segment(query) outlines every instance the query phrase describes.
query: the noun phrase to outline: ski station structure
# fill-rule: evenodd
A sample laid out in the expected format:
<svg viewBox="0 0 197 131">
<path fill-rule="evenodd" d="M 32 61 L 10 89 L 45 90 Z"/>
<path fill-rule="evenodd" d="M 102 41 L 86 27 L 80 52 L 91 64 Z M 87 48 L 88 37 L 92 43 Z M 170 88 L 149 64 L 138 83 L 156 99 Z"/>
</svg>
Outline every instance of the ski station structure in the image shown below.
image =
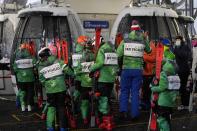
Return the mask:
<svg viewBox="0 0 197 131">
<path fill-rule="evenodd" d="M 0 107 L 6 107 L 4 108 L 0 108 L 0 113 L 4 112 L 0 117 L 0 131 L 7 131 L 11 130 L 15 131 L 19 130 L 23 131 L 27 130 L 32 131 L 41 130 L 45 131 L 45 123 L 40 118 L 39 111 L 32 114 L 22 114 L 15 108 L 15 94 L 17 93 L 16 78 L 12 68 L 12 64 L 15 57 L 14 53 L 20 44 L 25 43 L 33 43 L 35 47 L 36 53 L 43 45 L 47 46 L 51 43 L 57 40 L 66 40 L 69 44 L 68 49 L 70 54 L 75 51 L 75 41 L 79 35 L 87 35 L 91 37 L 95 37 L 95 29 L 94 27 L 97 23 L 103 26 L 101 33 L 105 40 L 110 40 L 114 45 L 117 43 L 116 36 L 123 34 L 128 34 L 130 30 L 130 22 L 133 18 L 139 20 L 143 29 L 149 32 L 149 39 L 153 42 L 157 42 L 162 37 L 166 37 L 173 41 L 177 35 L 182 35 L 189 45 L 191 47 L 192 36 L 196 35 L 196 32 L 194 24 L 197 16 L 197 2 L 194 0 L 124 0 L 120 1 L 116 0 L 83 0 L 83 2 L 79 0 L 33 0 L 33 2 L 29 0 L 2 0 L 0 6 L 0 77 Z M 180 131 L 195 131 L 197 128 L 196 121 L 195 108 L 192 112 L 176 112 L 173 116 L 173 129 Z M 148 112 L 142 112 L 143 118 L 133 123 L 129 122 L 121 122 L 121 120 L 115 119 L 118 124 L 115 131 L 125 130 L 126 131 L 146 131 L 148 122 Z M 100 130 L 97 128 L 92 128 L 84 129 L 82 125 L 79 124 L 79 129 L 70 129 L 73 130 L 88 130 L 86 131 Z M 116 98 L 113 103 L 114 107 L 114 114 L 116 114 L 118 110 L 118 103 Z M 129 36 L 123 35 L 124 38 Z"/>
</svg>

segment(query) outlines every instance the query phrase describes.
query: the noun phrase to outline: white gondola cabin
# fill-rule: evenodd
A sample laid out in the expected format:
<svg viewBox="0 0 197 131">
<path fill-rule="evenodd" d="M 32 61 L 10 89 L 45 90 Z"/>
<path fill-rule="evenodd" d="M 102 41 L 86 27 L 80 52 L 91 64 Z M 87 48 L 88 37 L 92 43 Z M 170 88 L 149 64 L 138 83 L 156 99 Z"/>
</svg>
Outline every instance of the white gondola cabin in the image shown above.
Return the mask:
<svg viewBox="0 0 197 131">
<path fill-rule="evenodd" d="M 155 5 L 141 5 L 143 6 L 139 6 L 127 7 L 120 12 L 115 21 L 111 32 L 110 39 L 112 42 L 117 44 L 116 38 L 121 35 L 123 37 L 130 32 L 130 28 L 132 23 L 132 20 L 138 20 L 142 29 L 149 32 L 149 39 L 152 40 L 159 40 L 159 38 L 163 37 L 167 38 L 171 40 L 174 40 L 177 34 L 178 35 L 179 34 L 178 25 L 176 18 L 178 18 L 178 17 L 177 13 L 173 10 L 169 8 L 159 6 Z"/>
<path fill-rule="evenodd" d="M 0 14 L 0 94 L 3 95 L 9 95 L 14 94 L 12 87 L 11 75 L 9 67 L 10 63 L 11 48 L 10 48 L 12 45 L 14 37 L 14 33 L 18 22 L 17 14 Z"/>
<path fill-rule="evenodd" d="M 83 27 L 82 26 L 79 18 L 77 14 L 69 7 L 60 7 L 54 4 L 54 5 L 50 4 L 52 5 L 41 5 L 38 7 L 27 8 L 20 11 L 19 10 L 18 17 L 20 18 L 15 35 L 15 36 L 12 47 L 11 62 L 12 80 L 15 88 L 16 86 L 16 80 L 12 67 L 15 57 L 15 53 L 19 46 L 24 43 L 29 45 L 33 48 L 34 54 L 37 58 L 37 53 L 40 48 L 52 44 L 57 47 L 57 43 L 60 43 L 60 41 L 63 41 L 67 43 L 68 54 L 71 54 L 75 48 L 74 47 L 74 42 L 78 36 L 83 35 L 84 35 Z"/>
</svg>

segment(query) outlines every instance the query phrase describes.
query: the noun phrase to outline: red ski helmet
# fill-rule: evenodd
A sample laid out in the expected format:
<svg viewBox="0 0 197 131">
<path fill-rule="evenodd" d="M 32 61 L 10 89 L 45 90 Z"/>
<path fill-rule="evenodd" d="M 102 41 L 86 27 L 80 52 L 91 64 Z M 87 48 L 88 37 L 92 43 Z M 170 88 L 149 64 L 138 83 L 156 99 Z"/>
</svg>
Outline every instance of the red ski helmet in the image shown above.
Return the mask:
<svg viewBox="0 0 197 131">
<path fill-rule="evenodd" d="M 139 22 L 136 20 L 132 20 L 131 30 L 140 30 L 141 29 L 139 25 Z"/>
<path fill-rule="evenodd" d="M 45 47 L 41 48 L 38 52 L 38 56 L 42 58 L 42 57 L 46 56 L 50 56 L 51 54 L 51 52 L 49 48 L 48 47 Z"/>
<path fill-rule="evenodd" d="M 77 43 L 81 45 L 85 45 L 83 44 L 86 43 L 88 41 L 88 37 L 86 36 L 79 36 L 77 39 Z"/>
</svg>

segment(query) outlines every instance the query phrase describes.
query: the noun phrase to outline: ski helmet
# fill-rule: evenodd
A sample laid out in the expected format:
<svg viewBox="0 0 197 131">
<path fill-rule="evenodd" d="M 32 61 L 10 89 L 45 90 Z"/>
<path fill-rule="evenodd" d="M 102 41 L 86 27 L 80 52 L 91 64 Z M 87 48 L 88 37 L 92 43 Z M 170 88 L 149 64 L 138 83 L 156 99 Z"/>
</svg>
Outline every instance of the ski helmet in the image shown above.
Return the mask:
<svg viewBox="0 0 197 131">
<path fill-rule="evenodd" d="M 131 30 L 140 30 L 141 29 L 139 25 L 139 22 L 136 20 L 132 20 Z"/>
<path fill-rule="evenodd" d="M 81 45 L 85 45 L 86 42 L 87 44 L 88 38 L 87 36 L 79 36 L 77 39 L 77 43 Z"/>
<path fill-rule="evenodd" d="M 42 58 L 42 57 L 46 56 L 50 56 L 51 54 L 51 52 L 49 48 L 47 47 L 43 47 L 45 48 L 41 48 L 38 52 L 38 56 Z"/>
<path fill-rule="evenodd" d="M 176 72 L 176 68 L 175 64 L 169 61 L 168 61 L 163 65 L 163 69 L 162 67 L 163 71 L 167 72 L 171 75 L 174 75 Z"/>
</svg>

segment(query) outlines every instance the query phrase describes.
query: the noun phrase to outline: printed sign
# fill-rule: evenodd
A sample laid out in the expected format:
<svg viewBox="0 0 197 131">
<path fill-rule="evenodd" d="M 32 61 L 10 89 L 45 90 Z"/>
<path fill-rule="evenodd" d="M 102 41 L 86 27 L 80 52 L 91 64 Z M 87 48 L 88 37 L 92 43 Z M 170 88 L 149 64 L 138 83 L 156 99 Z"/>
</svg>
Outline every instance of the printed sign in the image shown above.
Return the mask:
<svg viewBox="0 0 197 131">
<path fill-rule="evenodd" d="M 58 63 L 51 65 L 44 68 L 39 72 L 42 73 L 46 79 L 47 79 L 57 76 L 64 74 L 63 73 L 62 69 L 59 63 Z"/>
<path fill-rule="evenodd" d="M 32 59 L 21 59 L 16 61 L 17 67 L 18 68 L 22 69 L 31 68 L 33 67 Z"/>
<path fill-rule="evenodd" d="M 169 81 L 168 89 L 171 90 L 179 90 L 180 88 L 180 79 L 178 75 L 174 75 L 176 76 L 168 76 L 168 83 Z"/>
<path fill-rule="evenodd" d="M 91 71 L 89 70 L 90 68 L 94 63 L 95 62 L 83 62 L 85 63 L 81 63 L 82 67 L 82 72 L 87 73 L 89 73 Z"/>
<path fill-rule="evenodd" d="M 90 28 L 92 29 L 95 28 L 93 29 L 97 28 L 101 28 L 108 29 L 109 27 L 109 22 L 107 21 L 84 21 L 83 23 L 83 27 L 86 29 L 90 29 Z"/>
<path fill-rule="evenodd" d="M 118 57 L 116 53 L 105 53 L 105 59 L 104 64 L 107 65 L 117 65 L 118 63 Z"/>
<path fill-rule="evenodd" d="M 126 56 L 139 57 L 143 57 L 144 49 L 145 46 L 143 44 L 139 43 L 125 43 L 124 48 L 124 55 Z"/>
<path fill-rule="evenodd" d="M 72 61 L 73 67 L 77 67 L 79 62 L 81 61 L 79 60 L 83 57 L 82 56 L 81 54 L 73 54 L 72 57 Z"/>
</svg>

